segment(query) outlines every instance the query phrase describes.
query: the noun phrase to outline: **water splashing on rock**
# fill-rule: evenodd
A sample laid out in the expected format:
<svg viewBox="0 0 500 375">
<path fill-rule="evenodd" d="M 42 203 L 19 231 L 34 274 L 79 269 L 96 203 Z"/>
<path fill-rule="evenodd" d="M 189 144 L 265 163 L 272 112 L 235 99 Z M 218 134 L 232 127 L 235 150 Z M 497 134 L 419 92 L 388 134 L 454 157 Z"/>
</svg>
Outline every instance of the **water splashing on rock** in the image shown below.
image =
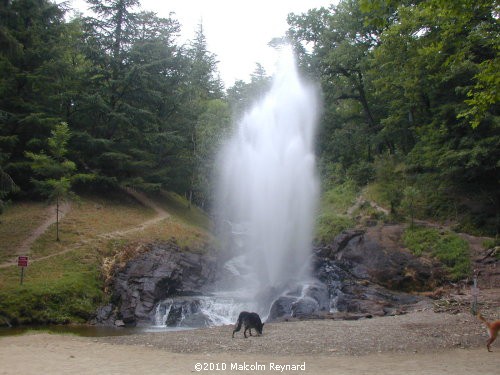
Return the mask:
<svg viewBox="0 0 500 375">
<path fill-rule="evenodd" d="M 299 75 L 293 54 L 290 49 L 284 49 L 270 90 L 267 95 L 254 105 L 239 122 L 231 138 L 220 154 L 220 172 L 218 196 L 218 216 L 232 237 L 231 248 L 234 258 L 225 265 L 236 276 L 225 286 L 246 291 L 249 300 L 256 304 L 255 309 L 267 316 L 272 301 L 284 293 L 294 290 L 310 281 L 310 263 L 314 218 L 319 189 L 315 166 L 314 139 L 318 113 L 318 97 L 316 88 L 304 82 Z"/>
</svg>

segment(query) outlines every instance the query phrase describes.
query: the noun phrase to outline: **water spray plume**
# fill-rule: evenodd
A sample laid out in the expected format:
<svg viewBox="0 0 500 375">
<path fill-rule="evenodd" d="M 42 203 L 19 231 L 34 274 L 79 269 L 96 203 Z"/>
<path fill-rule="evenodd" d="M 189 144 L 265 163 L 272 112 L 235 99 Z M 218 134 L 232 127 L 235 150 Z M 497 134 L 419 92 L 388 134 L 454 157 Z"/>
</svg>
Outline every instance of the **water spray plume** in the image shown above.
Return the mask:
<svg viewBox="0 0 500 375">
<path fill-rule="evenodd" d="M 259 304 L 260 310 L 269 309 L 268 302 L 292 286 L 310 280 L 310 261 L 315 210 L 319 192 L 319 187 L 315 164 L 314 143 L 318 113 L 318 96 L 315 87 L 306 83 L 300 78 L 293 53 L 290 48 L 282 48 L 271 90 L 246 113 L 238 123 L 233 135 L 219 155 L 220 173 L 218 188 L 218 217 L 222 218 L 221 223 L 225 223 L 233 238 L 230 251 L 239 260 L 240 288 L 244 288 Z"/>
</svg>

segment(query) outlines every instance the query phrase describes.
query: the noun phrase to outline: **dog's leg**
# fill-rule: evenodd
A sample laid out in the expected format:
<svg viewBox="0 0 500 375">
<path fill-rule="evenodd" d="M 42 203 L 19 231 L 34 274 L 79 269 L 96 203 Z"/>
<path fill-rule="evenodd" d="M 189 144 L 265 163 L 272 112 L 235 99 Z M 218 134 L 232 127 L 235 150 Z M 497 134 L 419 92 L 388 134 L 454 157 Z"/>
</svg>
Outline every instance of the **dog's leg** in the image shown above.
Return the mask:
<svg viewBox="0 0 500 375">
<path fill-rule="evenodd" d="M 491 348 L 490 350 L 490 345 L 494 342 L 497 337 L 498 332 L 492 332 L 490 335 L 490 337 L 487 342 L 487 348 L 489 352 L 492 352 Z"/>
<path fill-rule="evenodd" d="M 249 333 L 251 337 L 252 335 L 251 328 L 249 328 Z"/>
<path fill-rule="evenodd" d="M 239 332 L 241 328 L 241 322 L 239 321 L 238 320 L 237 325 L 233 331 L 232 336 L 232 338 L 234 338 L 234 334 L 235 332 Z"/>
<path fill-rule="evenodd" d="M 246 331 L 247 333 L 248 327 L 245 327 L 244 333 L 244 337 L 247 338 Z"/>
</svg>

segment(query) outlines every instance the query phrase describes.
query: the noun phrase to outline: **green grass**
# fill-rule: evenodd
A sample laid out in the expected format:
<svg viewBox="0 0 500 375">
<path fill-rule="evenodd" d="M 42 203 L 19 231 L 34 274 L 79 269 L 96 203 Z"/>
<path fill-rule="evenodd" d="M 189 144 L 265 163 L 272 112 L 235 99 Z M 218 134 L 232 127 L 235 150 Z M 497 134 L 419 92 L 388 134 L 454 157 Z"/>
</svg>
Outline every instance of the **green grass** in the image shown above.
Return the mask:
<svg viewBox="0 0 500 375">
<path fill-rule="evenodd" d="M 181 247 L 190 249 L 205 248 L 211 237 L 205 229 L 209 222 L 208 217 L 200 210 L 194 207 L 189 208 L 186 201 L 179 196 L 167 194 L 155 196 L 154 200 L 173 216 L 140 230 L 136 230 L 123 234 L 115 234 L 113 238 L 104 238 L 99 235 L 132 229 L 156 216 L 155 212 L 124 193 L 116 192 L 105 196 L 85 195 L 72 205 L 72 209 L 60 223 L 60 241 L 55 241 L 55 225 L 51 226 L 33 245 L 29 256 L 32 261 L 25 271 L 24 283 L 20 286 L 20 271 L 16 265 L 0 269 L 0 326 L 9 321 L 15 324 L 77 323 L 88 321 L 96 310 L 107 298 L 103 291 L 105 277 L 104 266 L 105 260 L 142 243 L 171 239 L 175 239 Z M 0 236 L 2 243 L 18 243 L 45 220 L 45 204 L 32 203 L 12 206 L 6 214 L 1 217 L 3 221 Z M 13 258 L 15 247 L 5 246 L 0 248 L 5 259 Z M 45 259 L 39 258 L 54 255 Z M 17 233 L 10 237 L 9 233 Z M 189 223 L 193 219 L 194 225 Z"/>
<path fill-rule="evenodd" d="M 355 227 L 355 221 L 351 218 L 347 216 L 327 212 L 320 215 L 317 220 L 316 232 L 315 237 L 315 241 L 322 244 L 326 244 L 332 242 L 336 236 L 340 234 L 344 230 Z"/>
<path fill-rule="evenodd" d="M 351 228 L 355 226 L 355 220 L 347 215 L 347 211 L 355 202 L 357 194 L 356 186 L 353 182 L 348 180 L 342 184 L 334 186 L 323 194 L 320 205 L 320 211 L 317 218 L 315 236 L 316 243 L 326 243 L 330 242 L 339 234 L 344 230 Z"/>
<path fill-rule="evenodd" d="M 184 222 L 185 224 L 194 225 L 206 230 L 210 230 L 211 225 L 209 217 L 204 211 L 193 205 L 189 206 L 189 202 L 184 198 L 175 193 L 162 191 L 159 195 L 156 196 L 156 200 L 162 208 Z"/>
<path fill-rule="evenodd" d="M 18 247 L 29 234 L 44 221 L 46 217 L 50 216 L 49 207 L 46 203 L 40 202 L 22 202 L 10 205 L 0 217 L 0 263 L 9 260 L 14 256 L 13 250 Z"/>
<path fill-rule="evenodd" d="M 412 251 L 416 256 L 426 255 L 430 255 L 436 258 L 443 263 L 448 272 L 451 279 L 455 281 L 462 279 L 470 275 L 471 264 L 469 250 L 469 246 L 467 242 L 456 234 L 449 232 L 442 233 L 434 228 L 415 227 L 413 228 L 408 228 L 403 235 L 404 245 Z"/>
<path fill-rule="evenodd" d="M 52 258 L 33 263 L 25 269 L 24 282 L 20 286 L 20 273 L 18 267 L 10 267 L 1 271 L 0 275 L 0 315 L 15 324 L 63 323 L 76 322 L 85 322 L 90 318 L 104 298 L 101 283 L 99 258 L 96 253 L 74 251 Z"/>
</svg>

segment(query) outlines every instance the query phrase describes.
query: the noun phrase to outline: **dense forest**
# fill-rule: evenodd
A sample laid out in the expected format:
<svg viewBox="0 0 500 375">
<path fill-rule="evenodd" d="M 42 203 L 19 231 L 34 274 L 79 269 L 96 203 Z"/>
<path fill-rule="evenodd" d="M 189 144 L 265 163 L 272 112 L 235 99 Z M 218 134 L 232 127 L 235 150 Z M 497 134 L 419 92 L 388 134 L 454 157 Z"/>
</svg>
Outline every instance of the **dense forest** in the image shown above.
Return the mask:
<svg viewBox="0 0 500 375">
<path fill-rule="evenodd" d="M 27 198 L 60 198 L 85 189 L 104 190 L 124 185 L 145 190 L 164 189 L 181 193 L 200 206 L 208 209 L 212 195 L 211 175 L 215 151 L 244 109 L 265 91 L 271 79 L 259 63 L 248 82 L 241 80 L 226 89 L 218 75 L 216 56 L 208 50 L 202 24 L 189 43 L 179 44 L 180 25 L 173 13 L 170 19 L 158 17 L 155 13 L 140 11 L 139 0 L 87 0 L 94 15 L 69 18 L 67 5 L 44 0 L 2 0 L 0 6 L 0 203 Z M 411 207 L 412 215 L 460 221 L 461 229 L 497 235 L 500 224 L 499 182 L 500 150 L 499 98 L 500 94 L 499 29 L 500 6 L 493 0 L 341 0 L 337 5 L 288 16 L 289 32 L 269 42 L 277 48 L 285 40 L 295 48 L 301 69 L 309 79 L 321 85 L 324 105 L 317 147 L 321 175 L 325 189 L 348 182 L 361 187 L 372 184 L 396 215 Z"/>
</svg>

